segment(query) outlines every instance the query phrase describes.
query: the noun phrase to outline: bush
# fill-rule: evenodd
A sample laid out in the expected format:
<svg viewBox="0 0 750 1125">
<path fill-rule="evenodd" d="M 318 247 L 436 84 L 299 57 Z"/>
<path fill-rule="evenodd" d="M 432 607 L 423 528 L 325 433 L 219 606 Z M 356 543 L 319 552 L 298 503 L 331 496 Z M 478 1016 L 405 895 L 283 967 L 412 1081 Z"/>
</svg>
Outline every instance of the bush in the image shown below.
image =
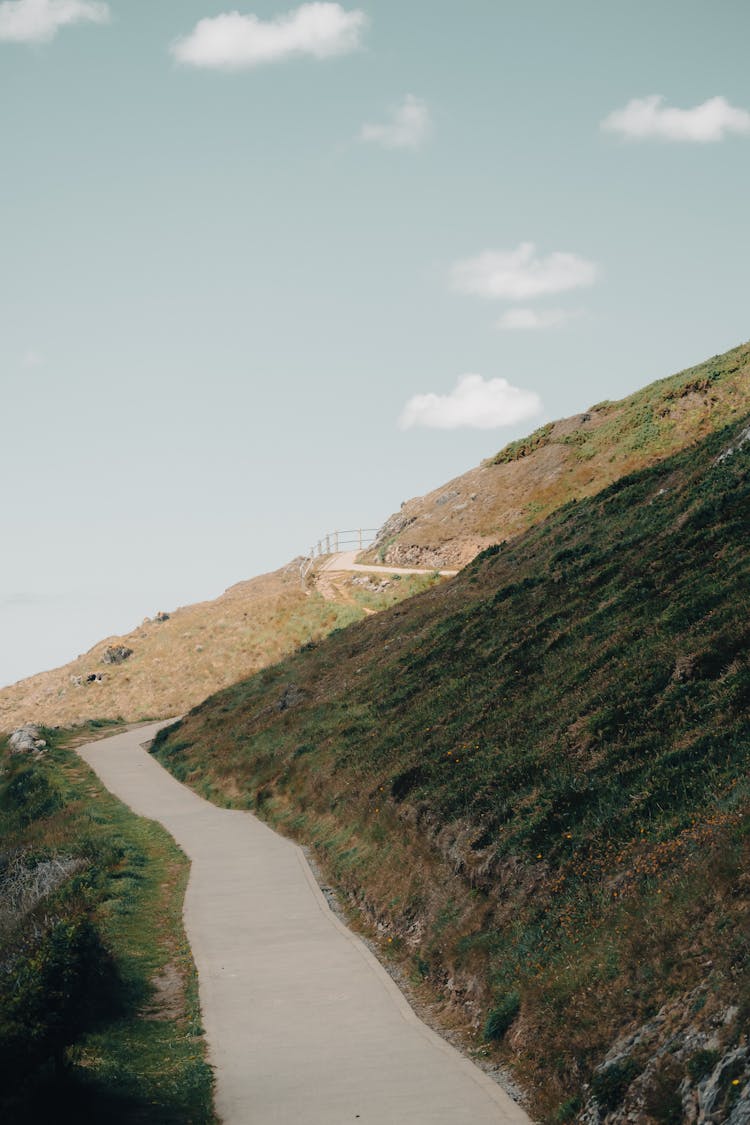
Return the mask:
<svg viewBox="0 0 750 1125">
<path fill-rule="evenodd" d="M 591 1083 L 592 1092 L 599 1105 L 608 1110 L 614 1109 L 621 1104 L 629 1086 L 635 1078 L 640 1073 L 640 1069 L 633 1059 L 626 1059 L 621 1062 L 614 1062 L 594 1074 Z"/>
<path fill-rule="evenodd" d="M 65 1049 L 107 1012 L 113 1003 L 115 976 L 112 961 L 91 921 L 85 915 L 54 920 L 35 948 L 23 950 L 6 970 L 13 979 L 13 987 L 0 988 L 0 1041 L 4 1045 L 0 1057 L 0 1088 L 3 1098 L 12 1097 L 43 1064 L 53 1059 L 59 1068 Z"/>
<path fill-rule="evenodd" d="M 489 1013 L 484 1030 L 484 1040 L 489 1041 L 496 1041 L 502 1039 L 519 1013 L 520 1009 L 520 995 L 516 992 L 511 992 L 505 996 L 497 1006 Z"/>
<path fill-rule="evenodd" d="M 699 1082 L 710 1074 L 714 1069 L 721 1056 L 719 1052 L 714 1050 L 703 1049 L 695 1053 L 687 1062 L 687 1070 L 689 1075 L 695 1082 Z"/>
<path fill-rule="evenodd" d="M 17 814 L 22 825 L 27 825 L 36 820 L 48 817 L 63 806 L 64 802 L 60 791 L 49 779 L 41 766 L 35 764 L 21 768 L 11 779 L 5 790 L 5 805 Z"/>
</svg>

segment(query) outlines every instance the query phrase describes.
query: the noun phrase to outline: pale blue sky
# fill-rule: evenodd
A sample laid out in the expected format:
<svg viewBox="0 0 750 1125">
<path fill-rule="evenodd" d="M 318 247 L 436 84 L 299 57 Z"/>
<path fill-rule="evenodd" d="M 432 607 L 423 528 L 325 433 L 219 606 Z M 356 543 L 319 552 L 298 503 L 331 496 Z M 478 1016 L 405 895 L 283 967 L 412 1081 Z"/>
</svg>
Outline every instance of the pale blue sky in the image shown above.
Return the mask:
<svg viewBox="0 0 750 1125">
<path fill-rule="evenodd" d="M 748 338 L 750 136 L 740 123 L 721 140 L 628 139 L 600 122 L 635 99 L 661 94 L 667 106 L 691 109 L 719 95 L 739 111 L 750 109 L 747 51 L 750 10 L 745 2 L 651 2 L 376 0 L 341 4 L 342 13 L 363 12 L 358 48 L 322 58 L 297 56 L 233 71 L 181 64 L 169 50 L 177 39 L 232 7 L 213 0 L 109 0 L 109 22 L 71 22 L 45 43 L 0 41 L 0 344 L 3 549 L 0 558 L 0 683 L 55 665 L 159 609 L 216 595 L 233 582 L 282 565 L 330 527 L 378 524 L 406 498 L 437 486 L 543 421 L 625 393 Z M 530 241 L 541 261 L 562 252 L 597 270 L 592 284 L 527 300 L 493 299 L 458 291 L 454 266 L 487 251 L 508 255 Z M 541 413 L 496 429 L 397 428 L 404 405 L 416 394 L 447 395 L 468 372 L 540 396 Z M 416 147 L 389 148 L 360 136 L 363 124 L 385 124 L 410 94 L 432 124 Z M 497 321 L 517 307 L 570 320 L 546 328 L 503 331 Z M 289 0 L 251 0 L 239 10 L 267 22 L 295 7 Z M 37 5 L 71 4 L 85 9 L 87 0 L 32 0 Z M 0 21 L 20 15 L 0 1 Z"/>
</svg>

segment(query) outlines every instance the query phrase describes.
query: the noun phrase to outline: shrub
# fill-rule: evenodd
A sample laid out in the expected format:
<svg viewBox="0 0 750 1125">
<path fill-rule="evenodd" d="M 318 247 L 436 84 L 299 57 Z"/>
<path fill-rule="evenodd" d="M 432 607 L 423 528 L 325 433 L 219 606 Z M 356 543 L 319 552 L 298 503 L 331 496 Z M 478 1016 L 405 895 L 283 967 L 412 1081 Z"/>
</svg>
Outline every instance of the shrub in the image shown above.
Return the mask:
<svg viewBox="0 0 750 1125">
<path fill-rule="evenodd" d="M 592 1093 L 599 1105 L 608 1110 L 616 1108 L 623 1100 L 628 1088 L 640 1071 L 638 1066 L 633 1059 L 628 1058 L 620 1062 L 614 1062 L 595 1073 L 591 1082 Z"/>
<path fill-rule="evenodd" d="M 516 991 L 507 994 L 489 1014 L 485 1026 L 484 1035 L 485 1041 L 497 1041 L 502 1039 L 520 1011 L 520 996 Z"/>
<path fill-rule="evenodd" d="M 702 1049 L 695 1053 L 687 1062 L 687 1070 L 689 1075 L 695 1082 L 699 1082 L 713 1071 L 720 1057 L 720 1053 L 714 1050 Z"/>
<path fill-rule="evenodd" d="M 17 814 L 23 826 L 28 825 L 33 821 L 47 817 L 63 806 L 63 799 L 59 789 L 48 778 L 39 765 L 33 764 L 19 770 L 8 783 L 5 792 L 5 804 Z"/>
</svg>

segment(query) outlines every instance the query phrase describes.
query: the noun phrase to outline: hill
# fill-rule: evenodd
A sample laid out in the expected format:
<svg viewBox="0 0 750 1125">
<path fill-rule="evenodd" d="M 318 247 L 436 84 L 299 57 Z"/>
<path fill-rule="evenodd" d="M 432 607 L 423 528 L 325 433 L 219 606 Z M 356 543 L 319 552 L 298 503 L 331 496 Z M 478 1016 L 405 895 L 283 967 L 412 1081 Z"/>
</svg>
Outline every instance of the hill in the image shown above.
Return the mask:
<svg viewBox="0 0 750 1125">
<path fill-rule="evenodd" d="M 525 439 L 512 443 L 479 467 L 421 498 L 409 501 L 382 528 L 374 548 L 362 557 L 366 562 L 445 569 L 464 565 L 490 544 L 522 533 L 565 503 L 591 495 L 628 472 L 653 464 L 718 428 L 750 408 L 750 343 L 693 368 L 656 383 L 617 403 L 599 403 L 586 414 L 548 424 Z M 215 691 L 275 662 L 299 646 L 408 596 L 434 579 L 402 576 L 380 591 L 347 576 L 311 573 L 302 584 L 296 562 L 280 570 L 233 586 L 217 599 L 176 610 L 165 619 L 157 615 L 123 637 L 109 637 L 63 667 L 31 677 L 0 691 L 0 731 L 28 722 L 68 726 L 95 718 L 136 720 L 177 715 Z M 107 649 L 130 651 L 122 664 L 107 663 Z"/>
<path fill-rule="evenodd" d="M 653 464 L 726 424 L 750 408 L 750 344 L 745 344 L 688 370 L 659 381 L 618 402 L 601 402 L 582 414 L 543 426 L 526 438 L 511 443 L 480 466 L 425 495 L 408 501 L 384 524 L 368 559 L 403 566 L 455 567 L 465 565 L 483 548 L 527 530 L 566 502 L 592 495 L 623 475 Z"/>
<path fill-rule="evenodd" d="M 326 874 L 388 955 L 398 961 L 421 995 L 437 997 L 445 1021 L 462 1024 L 523 1083 L 540 1121 L 744 1122 L 750 1102 L 750 717 L 750 554 L 750 417 L 737 411 L 735 424 L 580 501 L 572 501 L 527 532 L 485 551 L 452 580 L 295 654 L 204 702 L 160 740 L 155 752 L 177 775 L 220 803 L 251 809 L 312 846 Z"/>
<path fill-rule="evenodd" d="M 76 726 L 93 718 L 135 720 L 173 716 L 183 712 L 213 692 L 273 662 L 302 645 L 431 584 L 432 576 L 413 576 L 386 580 L 383 590 L 373 590 L 345 575 L 319 593 L 312 574 L 305 583 L 301 582 L 298 562 L 274 572 L 234 585 L 215 600 L 194 604 L 148 619 L 127 635 L 107 638 L 65 666 L 33 676 L 0 691 L 0 730 L 8 731 L 29 721 L 51 726 Z"/>
</svg>

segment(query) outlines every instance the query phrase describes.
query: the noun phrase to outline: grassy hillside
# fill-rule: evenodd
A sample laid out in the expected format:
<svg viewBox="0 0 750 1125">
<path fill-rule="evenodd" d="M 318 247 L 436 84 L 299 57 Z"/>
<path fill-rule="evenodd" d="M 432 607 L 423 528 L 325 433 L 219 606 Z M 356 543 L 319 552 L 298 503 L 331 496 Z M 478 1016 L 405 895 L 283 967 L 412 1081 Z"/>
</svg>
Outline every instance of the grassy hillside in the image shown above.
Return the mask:
<svg viewBox="0 0 750 1125">
<path fill-rule="evenodd" d="M 424 496 L 409 501 L 385 524 L 369 557 L 398 565 L 449 567 L 468 563 L 483 547 L 523 532 L 569 501 L 589 496 L 624 475 L 657 462 L 715 431 L 750 409 L 750 344 L 745 344 L 693 368 L 654 383 L 620 401 L 599 403 L 583 414 L 543 426 L 527 438 L 512 442 L 477 468 Z"/>
<path fill-rule="evenodd" d="M 194 966 L 182 927 L 182 905 L 189 865 L 168 834 L 155 823 L 137 818 L 101 787 L 95 776 L 69 747 L 70 738 L 47 732 L 54 745 L 43 759 L 14 758 L 5 762 L 0 781 L 0 1119 L 9 1125 L 55 1120 L 193 1125 L 214 1122 L 211 1072 L 205 1060 Z"/>
<path fill-rule="evenodd" d="M 218 801 L 252 809 L 314 847 L 324 869 L 389 952 L 443 1005 L 443 1017 L 464 1023 L 522 1082 L 541 1121 L 625 1121 L 690 1121 L 689 1105 L 710 1109 L 723 1122 L 750 1099 L 750 877 L 750 625 L 750 441 L 738 443 L 747 415 L 724 431 L 561 510 L 526 533 L 486 551 L 454 580 L 304 650 L 201 704 L 161 741 L 156 753 L 177 775 Z"/>
<path fill-rule="evenodd" d="M 313 574 L 303 585 L 297 564 L 287 568 L 237 584 L 215 600 L 183 607 L 161 619 L 157 615 L 123 637 L 109 637 L 61 668 L 33 676 L 0 691 L 0 730 L 8 731 L 26 722 L 68 726 L 84 722 L 94 717 L 132 721 L 173 716 L 189 708 L 217 689 L 232 683 L 275 661 L 311 639 L 317 639 L 433 582 L 430 576 L 391 581 L 387 589 L 375 593 L 342 578 L 326 598 L 316 591 Z M 104 663 L 106 649 L 121 646 L 132 652 L 122 664 Z M 88 676 L 102 677 L 89 683 Z"/>
</svg>

